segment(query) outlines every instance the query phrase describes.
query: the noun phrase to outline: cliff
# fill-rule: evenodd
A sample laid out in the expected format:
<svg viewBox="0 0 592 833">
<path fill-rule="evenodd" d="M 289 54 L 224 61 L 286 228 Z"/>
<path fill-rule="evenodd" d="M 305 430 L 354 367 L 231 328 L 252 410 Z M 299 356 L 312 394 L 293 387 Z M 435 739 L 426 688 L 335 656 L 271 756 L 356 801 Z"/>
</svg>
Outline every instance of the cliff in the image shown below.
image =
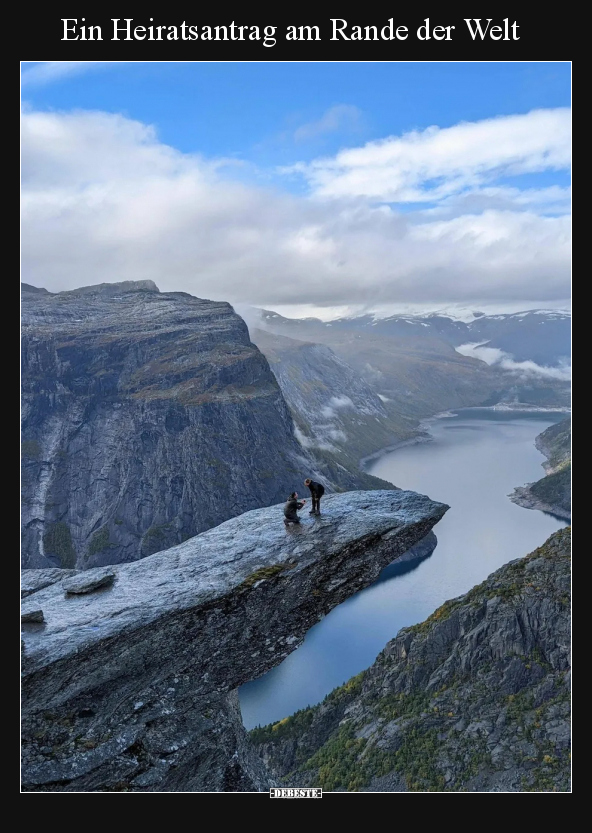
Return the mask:
<svg viewBox="0 0 592 833">
<path fill-rule="evenodd" d="M 325 495 L 321 517 L 304 516 L 301 527 L 285 528 L 280 505 L 247 512 L 168 550 L 133 563 L 78 572 L 67 570 L 28 570 L 23 573 L 22 631 L 23 645 L 22 709 L 23 789 L 47 791 L 228 791 L 263 790 L 275 783 L 252 748 L 241 721 L 236 689 L 277 665 L 301 643 L 307 630 L 339 603 L 377 578 L 381 570 L 424 538 L 449 507 L 412 492 L 387 490 Z"/>
<path fill-rule="evenodd" d="M 312 454 L 296 438 L 292 416 L 265 357 L 250 340 L 247 327 L 229 304 L 199 299 L 183 293 L 160 293 L 151 280 L 98 285 L 55 294 L 22 285 L 22 566 L 29 568 L 84 568 L 133 561 L 176 544 L 237 514 L 282 500 L 308 476 L 325 481 L 329 491 L 392 485 Z"/>
<path fill-rule="evenodd" d="M 283 784 L 294 786 L 320 786 L 327 790 L 479 792 L 570 791 L 570 528 L 560 530 L 527 557 L 510 562 L 465 595 L 446 602 L 423 623 L 400 631 L 381 653 L 372 666 L 329 695 L 322 704 L 250 733 L 272 774 Z"/>
<path fill-rule="evenodd" d="M 398 416 L 388 399 L 380 397 L 358 372 L 325 345 L 305 342 L 256 329 L 251 329 L 251 337 L 267 358 L 293 416 L 302 443 L 318 454 L 324 452 L 352 468 L 357 468 L 364 457 L 418 434 L 412 421 Z"/>
<path fill-rule="evenodd" d="M 524 507 L 548 512 L 566 520 L 571 521 L 571 417 L 549 427 L 535 438 L 535 444 L 538 450 L 546 456 L 547 460 L 542 464 L 546 472 L 544 477 L 523 487 L 517 487 L 510 496 L 514 502 Z"/>
</svg>

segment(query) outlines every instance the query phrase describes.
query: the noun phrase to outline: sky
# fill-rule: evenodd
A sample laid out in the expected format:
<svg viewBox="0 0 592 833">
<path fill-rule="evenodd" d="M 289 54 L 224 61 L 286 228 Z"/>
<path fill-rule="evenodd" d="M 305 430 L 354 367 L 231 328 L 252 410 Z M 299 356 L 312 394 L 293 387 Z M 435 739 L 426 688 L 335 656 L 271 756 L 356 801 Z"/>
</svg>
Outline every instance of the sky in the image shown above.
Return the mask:
<svg viewBox="0 0 592 833">
<path fill-rule="evenodd" d="M 150 279 L 163 291 L 184 291 L 200 297 L 325 318 L 368 310 L 475 308 L 485 311 L 569 307 L 571 294 L 570 193 L 571 111 L 571 64 L 564 62 L 100 62 L 23 62 L 21 150 L 22 190 L 22 281 L 56 292 L 94 283 Z"/>
</svg>

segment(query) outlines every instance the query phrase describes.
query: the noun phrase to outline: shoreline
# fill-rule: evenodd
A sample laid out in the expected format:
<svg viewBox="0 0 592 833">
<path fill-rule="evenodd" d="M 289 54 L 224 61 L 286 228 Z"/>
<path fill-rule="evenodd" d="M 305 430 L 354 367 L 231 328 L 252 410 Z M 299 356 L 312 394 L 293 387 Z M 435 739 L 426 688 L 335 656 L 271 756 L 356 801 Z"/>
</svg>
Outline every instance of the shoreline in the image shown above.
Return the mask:
<svg viewBox="0 0 592 833">
<path fill-rule="evenodd" d="M 523 403 L 516 403 L 516 405 L 511 406 L 503 404 L 488 406 L 471 406 L 458 410 L 481 409 L 504 411 L 552 413 L 562 413 L 571 414 L 571 407 L 556 407 L 534 406 Z"/>
<path fill-rule="evenodd" d="M 460 411 L 483 410 L 514 412 L 553 413 L 562 413 L 571 414 L 571 408 L 563 407 L 544 407 L 530 406 L 519 402 L 516 406 L 502 405 L 482 405 L 466 406 L 459 408 L 446 410 L 424 418 L 418 424 L 417 435 L 402 440 L 380 449 L 360 459 L 358 465 L 359 469 L 364 473 L 368 473 L 368 466 L 390 453 L 404 447 L 435 441 L 434 437 L 429 432 L 429 425 L 436 420 L 457 416 Z"/>
<path fill-rule="evenodd" d="M 568 513 L 565 509 L 548 504 L 542 501 L 530 492 L 529 486 L 532 484 L 520 487 L 516 487 L 508 496 L 512 502 L 524 508 L 543 511 L 571 524 L 571 513 Z"/>
<path fill-rule="evenodd" d="M 547 458 L 541 465 L 545 473 L 544 477 L 540 480 L 517 487 L 508 496 L 512 502 L 524 508 L 538 510 L 549 513 L 560 519 L 565 521 L 571 524 L 571 512 L 562 507 L 547 503 L 535 495 L 531 490 L 532 486 L 549 476 L 561 470 L 564 463 L 562 462 L 555 466 L 552 465 L 550 461 L 552 454 L 551 448 L 546 445 L 545 441 L 540 438 L 544 435 L 540 433 L 535 439 L 534 443 L 535 447 L 543 456 Z"/>
<path fill-rule="evenodd" d="M 393 444 L 382 448 L 359 460 L 359 467 L 361 471 L 368 473 L 367 466 L 383 457 L 385 455 L 406 446 L 414 445 L 428 442 L 432 442 L 434 438 L 426 432 L 422 432 L 412 437 L 405 439 Z"/>
</svg>

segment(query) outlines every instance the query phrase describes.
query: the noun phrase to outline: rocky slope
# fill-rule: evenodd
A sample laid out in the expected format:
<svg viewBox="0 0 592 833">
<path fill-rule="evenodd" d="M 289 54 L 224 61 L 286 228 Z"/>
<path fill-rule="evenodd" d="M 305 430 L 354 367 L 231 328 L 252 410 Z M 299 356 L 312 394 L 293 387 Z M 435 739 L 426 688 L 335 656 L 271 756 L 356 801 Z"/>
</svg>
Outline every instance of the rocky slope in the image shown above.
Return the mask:
<svg viewBox="0 0 592 833">
<path fill-rule="evenodd" d="M 325 790 L 479 792 L 570 791 L 570 528 L 560 530 L 527 557 L 510 562 L 465 595 L 447 602 L 419 625 L 399 631 L 370 668 L 330 694 L 321 705 L 301 711 L 273 725 L 253 730 L 251 735 L 272 774 L 284 784 L 295 786 L 322 786 Z"/>
<path fill-rule="evenodd" d="M 290 319 L 268 310 L 259 310 L 250 315 L 251 326 L 278 335 L 327 346 L 353 369 L 375 392 L 385 398 L 399 421 L 406 420 L 413 424 L 436 413 L 460 407 L 500 404 L 563 408 L 570 405 L 570 387 L 568 382 L 521 373 L 514 373 L 457 352 L 454 347 L 466 342 L 486 342 L 491 346 L 506 345 L 505 332 L 536 332 L 537 340 L 525 338 L 520 350 L 539 355 L 538 346 L 556 325 L 562 327 L 561 346 L 570 330 L 570 319 L 544 318 L 533 313 L 524 317 L 500 316 L 479 318 L 470 325 L 440 316 L 394 316 L 388 319 L 376 319 L 370 315 L 325 322 L 315 319 Z M 495 345 L 493 335 L 498 331 L 499 338 Z"/>
<path fill-rule="evenodd" d="M 413 421 L 399 416 L 389 399 L 379 396 L 363 377 L 325 345 L 305 342 L 252 328 L 250 336 L 266 357 L 292 413 L 302 443 L 316 452 L 326 452 L 350 468 L 358 467 L 362 458 L 418 434 Z"/>
<path fill-rule="evenodd" d="M 22 285 L 22 436 L 23 532 L 22 565 L 28 568 L 83 568 L 132 561 L 171 546 L 244 511 L 281 501 L 308 476 L 325 481 L 329 490 L 383 487 L 392 485 L 305 450 L 295 436 L 293 419 L 265 357 L 250 340 L 246 325 L 229 304 L 198 299 L 184 293 L 161 293 L 151 281 L 99 285 L 55 294 Z"/>
<path fill-rule="evenodd" d="M 547 458 L 543 465 L 547 475 L 537 481 L 515 489 L 510 496 L 514 502 L 524 507 L 549 512 L 566 520 L 571 520 L 571 417 L 551 426 L 536 437 L 535 445 Z"/>
<path fill-rule="evenodd" d="M 275 782 L 253 750 L 241 722 L 236 691 L 240 685 L 265 673 L 298 647 L 308 629 L 336 605 L 377 578 L 381 570 L 424 538 L 449 507 L 409 491 L 356 491 L 325 496 L 321 517 L 305 517 L 300 527 L 286 529 L 282 521 L 282 505 L 250 511 L 173 548 L 136 562 L 74 573 L 67 570 L 29 570 L 23 572 L 22 783 L 26 791 L 262 791 Z"/>
</svg>

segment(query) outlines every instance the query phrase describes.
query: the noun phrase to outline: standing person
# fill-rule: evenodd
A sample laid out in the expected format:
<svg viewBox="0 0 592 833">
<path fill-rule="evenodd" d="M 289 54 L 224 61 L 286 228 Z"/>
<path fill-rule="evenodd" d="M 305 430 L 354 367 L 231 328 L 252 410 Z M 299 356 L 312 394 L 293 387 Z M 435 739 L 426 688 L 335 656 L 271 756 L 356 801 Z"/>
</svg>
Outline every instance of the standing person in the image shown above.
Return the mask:
<svg viewBox="0 0 592 833">
<path fill-rule="evenodd" d="M 309 478 L 308 478 L 303 482 L 310 489 L 312 500 L 312 508 L 310 514 L 320 515 L 320 501 L 325 491 L 324 486 L 320 483 L 316 482 Z"/>
<path fill-rule="evenodd" d="M 297 511 L 303 508 L 305 504 L 306 500 L 298 501 L 298 492 L 293 492 L 289 497 L 284 507 L 284 524 L 300 524 L 300 519 L 297 514 Z"/>
</svg>

